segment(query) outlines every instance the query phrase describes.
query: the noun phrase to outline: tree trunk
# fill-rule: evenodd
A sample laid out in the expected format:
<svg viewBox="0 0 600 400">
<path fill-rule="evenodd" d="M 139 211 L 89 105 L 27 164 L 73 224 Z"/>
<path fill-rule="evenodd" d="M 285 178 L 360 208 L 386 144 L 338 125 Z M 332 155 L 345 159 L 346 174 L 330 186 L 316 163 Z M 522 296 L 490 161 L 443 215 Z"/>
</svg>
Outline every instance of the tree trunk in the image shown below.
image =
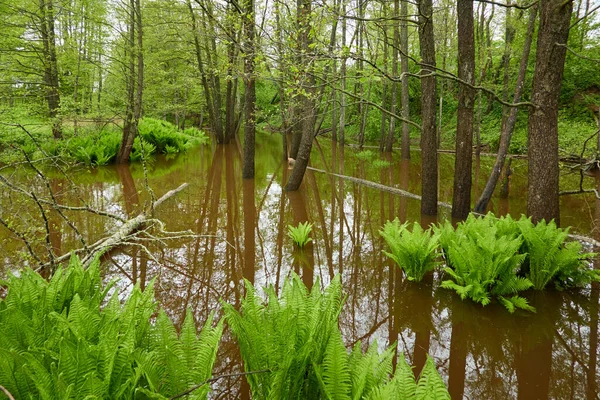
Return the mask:
<svg viewBox="0 0 600 400">
<path fill-rule="evenodd" d="M 50 117 L 52 121 L 52 132 L 55 139 L 62 139 L 62 128 L 58 116 L 60 105 L 59 83 L 57 62 L 56 49 L 56 39 L 54 19 L 54 12 L 52 0 L 40 0 L 40 34 L 43 46 L 43 67 L 44 71 L 43 75 L 46 88 L 46 96 L 48 107 Z"/>
<path fill-rule="evenodd" d="M 472 87 L 459 83 L 455 167 L 453 199 L 452 216 L 458 219 L 464 219 L 468 216 L 470 209 L 472 178 L 472 156 L 473 134 L 474 91 Z M 472 85 L 474 84 L 475 66 L 475 48 L 474 33 L 473 0 L 458 0 L 457 6 L 458 20 L 458 78 Z"/>
<path fill-rule="evenodd" d="M 528 128 L 529 145 L 528 152 L 529 163 L 528 176 L 528 202 L 527 211 L 534 223 L 544 219 L 548 221 L 554 218 L 558 226 L 560 221 L 559 198 L 558 131 L 558 105 L 566 53 L 566 45 L 569 33 L 570 19 L 572 11 L 572 2 L 561 0 L 541 0 L 539 4 L 540 10 L 540 21 L 538 33 L 535 70 L 533 82 L 532 99 L 534 106 L 529 115 Z"/>
<path fill-rule="evenodd" d="M 346 92 L 346 58 L 345 53 L 346 41 L 347 23 L 346 18 L 342 18 L 342 32 L 341 36 L 342 58 L 340 70 L 341 89 L 340 98 L 340 106 L 339 129 L 338 138 L 340 145 L 344 146 L 345 137 Z M 346 0 L 340 0 L 341 2 L 342 15 L 345 15 L 346 11 Z"/>
<path fill-rule="evenodd" d="M 502 126 L 502 132 L 497 156 L 486 185 L 482 193 L 475 206 L 474 211 L 484 213 L 492 196 L 505 163 L 517 118 L 518 108 L 512 107 L 505 122 Z M 538 6 L 536 5 L 531 9 L 520 66 L 514 95 L 513 102 L 519 102 L 522 94 L 528 63 L 529 55 L 531 47 L 537 14 Z"/>
<path fill-rule="evenodd" d="M 401 23 L 400 37 L 401 59 L 401 73 L 404 74 L 402 78 L 401 94 L 402 112 L 402 117 L 406 120 L 402 122 L 401 151 L 401 159 L 410 159 L 410 127 L 407 122 L 409 119 L 409 85 L 407 73 L 409 72 L 408 59 L 408 5 L 408 1 L 402 1 L 400 11 L 402 20 Z"/>
<path fill-rule="evenodd" d="M 136 48 L 135 44 L 136 40 L 135 32 L 136 28 L 135 9 L 135 0 L 130 0 L 129 21 L 128 31 L 129 29 L 128 45 L 125 49 L 129 51 L 129 55 L 128 75 L 126 76 L 127 96 L 126 112 L 121 143 L 117 154 L 116 161 L 117 164 L 123 164 L 128 163 L 137 130 L 137 124 L 134 124 L 135 94 L 136 89 L 135 82 L 135 56 Z"/>
<path fill-rule="evenodd" d="M 433 27 L 433 9 L 431 0 L 418 0 L 420 53 L 422 59 L 421 66 L 422 70 L 421 85 L 422 130 L 421 137 L 421 155 L 422 159 L 421 174 L 422 190 L 421 213 L 425 215 L 437 215 L 438 183 L 438 171 L 436 129 L 436 76 L 426 76 L 435 73 L 435 45 Z"/>
<path fill-rule="evenodd" d="M 254 45 L 255 35 L 255 23 L 254 0 L 245 0 L 245 14 L 242 16 L 245 36 L 244 57 L 245 109 L 244 142 L 243 178 L 254 178 L 255 168 L 254 155 L 255 157 L 255 129 L 256 117 L 255 119 L 256 107 L 255 76 L 254 75 L 255 65 L 254 61 L 255 51 Z"/>
<path fill-rule="evenodd" d="M 398 58 L 400 42 L 400 36 L 398 24 L 394 24 L 393 46 L 392 47 L 392 75 L 394 78 L 392 85 L 390 104 L 390 112 L 395 115 L 396 111 L 398 85 L 397 81 L 398 73 Z M 396 119 L 394 117 L 390 117 L 388 134 L 385 149 L 386 152 L 391 152 L 394 140 Z M 394 17 L 398 18 L 399 12 L 399 6 L 400 0 L 394 0 Z"/>
<path fill-rule="evenodd" d="M 300 115 L 295 115 L 296 121 L 302 128 L 302 134 L 298 146 L 298 151 L 292 172 L 284 190 L 293 191 L 299 188 L 305 173 L 309 161 L 314 135 L 314 101 L 313 97 L 314 89 L 314 76 L 310 68 L 309 51 L 311 48 L 310 26 L 311 6 L 311 0 L 302 0 L 298 2 L 298 17 L 299 33 L 298 37 L 302 69 L 305 75 L 301 80 L 303 94 L 299 99 L 300 105 L 296 110 L 301 111 Z"/>
</svg>

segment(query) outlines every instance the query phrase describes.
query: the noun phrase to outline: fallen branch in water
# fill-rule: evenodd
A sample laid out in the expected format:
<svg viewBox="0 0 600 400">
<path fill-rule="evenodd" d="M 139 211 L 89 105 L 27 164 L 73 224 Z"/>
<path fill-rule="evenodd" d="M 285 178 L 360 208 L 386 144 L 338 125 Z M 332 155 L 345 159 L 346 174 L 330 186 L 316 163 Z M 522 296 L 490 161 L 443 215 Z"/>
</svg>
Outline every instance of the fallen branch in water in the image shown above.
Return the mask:
<svg viewBox="0 0 600 400">
<path fill-rule="evenodd" d="M 369 187 L 383 191 L 395 194 L 413 199 L 421 201 L 422 197 L 416 194 L 403 190 L 393 187 L 388 186 L 371 181 L 363 179 L 345 175 L 338 174 L 315 168 L 310 166 L 306 168 L 313 171 L 322 173 L 337 177 L 353 182 Z M 438 201 L 438 205 L 447 208 L 453 208 L 449 203 Z"/>
<path fill-rule="evenodd" d="M 135 217 L 128 220 L 109 236 L 99 240 L 88 247 L 88 252 L 83 249 L 79 249 L 72 252 L 76 254 L 87 252 L 82 259 L 83 267 L 88 267 L 93 260 L 108 251 L 116 247 L 123 245 L 135 245 L 140 247 L 152 258 L 154 258 L 146 247 L 140 243 L 136 243 L 136 239 L 142 239 L 147 238 L 158 241 L 165 239 L 188 237 L 193 237 L 197 236 L 192 231 L 176 232 L 168 232 L 164 230 L 163 223 L 156 219 L 152 218 L 154 211 L 162 204 L 186 188 L 190 184 L 184 183 L 177 188 L 169 191 L 150 206 L 146 211 L 141 213 Z M 154 226 L 158 225 L 160 231 L 164 237 L 159 238 L 151 235 L 144 229 L 150 225 Z M 55 262 L 63 262 L 70 258 L 70 254 L 66 254 L 55 259 Z M 45 268 L 48 265 L 44 265 L 39 268 Z"/>
</svg>

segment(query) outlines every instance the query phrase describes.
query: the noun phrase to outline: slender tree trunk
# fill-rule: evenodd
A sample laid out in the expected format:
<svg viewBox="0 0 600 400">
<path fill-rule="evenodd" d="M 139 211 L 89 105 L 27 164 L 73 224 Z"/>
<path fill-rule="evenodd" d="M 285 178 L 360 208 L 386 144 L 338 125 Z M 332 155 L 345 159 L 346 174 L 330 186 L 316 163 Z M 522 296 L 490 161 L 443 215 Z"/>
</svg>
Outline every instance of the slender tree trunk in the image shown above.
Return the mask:
<svg viewBox="0 0 600 400">
<path fill-rule="evenodd" d="M 288 181 L 284 190 L 290 191 L 294 191 L 299 188 L 309 161 L 314 135 L 314 100 L 313 96 L 314 90 L 314 77 L 311 66 L 310 68 L 309 51 L 311 47 L 312 40 L 310 36 L 311 18 L 311 0 L 299 0 L 298 5 L 299 39 L 299 47 L 302 60 L 303 71 L 305 71 L 305 75 L 302 80 L 303 84 L 302 91 L 304 95 L 300 96 L 301 106 L 300 122 L 302 127 L 302 134 L 298 149 L 296 160 Z"/>
<path fill-rule="evenodd" d="M 566 47 L 560 45 L 566 45 L 569 33 L 570 19 L 572 11 L 572 1 L 556 0 L 541 0 L 539 4 L 540 10 L 540 20 L 537 44 L 535 69 L 532 94 L 532 102 L 535 106 L 530 112 L 528 126 L 529 147 L 528 152 L 529 163 L 528 176 L 528 202 L 527 211 L 534 223 L 544 219 L 548 221 L 554 218 L 558 225 L 560 221 L 559 198 L 558 122 L 558 104 L 566 54 Z"/>
<path fill-rule="evenodd" d="M 40 34 L 43 46 L 43 55 L 44 81 L 46 88 L 46 96 L 48 107 L 50 117 L 52 121 L 52 132 L 55 139 L 62 139 L 62 128 L 58 116 L 60 105 L 59 83 L 57 62 L 56 49 L 56 41 L 54 17 L 53 0 L 40 0 L 39 6 L 40 10 Z"/>
<path fill-rule="evenodd" d="M 116 163 L 121 164 L 128 163 L 137 130 L 137 124 L 134 124 L 134 118 L 136 83 L 135 71 L 136 65 L 136 38 L 135 34 L 136 28 L 135 5 L 135 0 L 130 0 L 128 38 L 128 42 L 126 46 L 126 53 L 128 52 L 129 65 L 128 66 L 128 74 L 126 78 L 127 90 L 127 102 L 121 143 L 116 158 Z"/>
<path fill-rule="evenodd" d="M 385 74 L 388 74 L 389 52 L 387 28 L 385 26 L 382 31 L 383 37 L 383 67 Z M 383 152 L 385 147 L 386 139 L 387 118 L 389 118 L 385 112 L 381 112 L 380 140 L 379 148 L 380 152 Z M 382 105 L 383 109 L 389 109 L 388 81 L 384 78 L 382 85 Z M 384 3 L 382 6 L 382 14 L 386 15 L 385 14 L 388 10 Z"/>
<path fill-rule="evenodd" d="M 255 165 L 254 161 L 255 151 L 255 115 L 256 111 L 255 72 L 254 58 L 255 56 L 255 48 L 254 44 L 255 38 L 255 21 L 254 0 L 245 0 L 245 14 L 242 16 L 245 35 L 244 62 L 245 102 L 244 154 L 243 167 L 243 178 L 254 178 L 254 173 Z"/>
<path fill-rule="evenodd" d="M 421 85 L 422 130 L 421 135 L 421 155 L 422 159 L 421 170 L 422 195 L 421 208 L 421 213 L 425 215 L 437 215 L 437 209 L 438 193 L 437 189 L 438 181 L 438 169 L 436 127 L 436 77 L 427 75 L 435 73 L 435 45 L 433 27 L 433 9 L 431 0 L 418 0 L 419 24 L 419 36 L 422 74 Z"/>
<path fill-rule="evenodd" d="M 464 219 L 468 216 L 470 209 L 472 178 L 472 155 L 473 133 L 474 91 L 471 87 L 459 83 L 455 167 L 453 200 L 452 209 L 452 217 L 459 219 Z M 458 20 L 458 78 L 472 85 L 475 80 L 475 48 L 474 33 L 473 0 L 458 0 L 457 6 Z"/>
<path fill-rule="evenodd" d="M 345 54 L 346 43 L 347 23 L 346 18 L 342 18 L 342 32 L 341 36 L 342 56 L 340 71 L 341 88 L 340 99 L 340 104 L 339 131 L 338 138 L 340 145 L 344 146 L 345 140 L 345 131 L 346 99 L 346 66 L 347 58 Z M 340 0 L 341 2 L 342 15 L 346 15 L 346 0 Z"/>
<path fill-rule="evenodd" d="M 401 91 L 402 115 L 404 119 L 402 123 L 401 150 L 401 159 L 410 159 L 410 125 L 405 121 L 408 121 L 410 117 L 409 106 L 409 85 L 407 73 L 409 72 L 408 59 L 408 24 L 407 19 L 409 18 L 408 13 L 408 1 L 402 1 L 400 14 L 402 19 L 401 24 L 400 37 L 401 59 L 401 73 L 403 73 Z"/>
<path fill-rule="evenodd" d="M 393 38 L 392 55 L 392 75 L 394 79 L 392 83 L 392 87 L 390 103 L 390 110 L 392 114 L 396 114 L 396 108 L 398 93 L 398 83 L 396 78 L 399 76 L 398 71 L 398 59 L 400 43 L 399 25 L 396 22 L 393 29 L 394 34 Z M 385 149 L 386 152 L 391 152 L 394 140 L 396 119 L 394 117 L 390 117 L 388 134 Z M 394 17 L 399 17 L 400 0 L 394 0 Z"/>
<path fill-rule="evenodd" d="M 486 209 L 495 189 L 505 163 L 517 118 L 518 109 L 513 106 L 510 111 L 505 123 L 503 124 L 498 153 L 493 167 L 484 189 L 474 208 L 476 212 L 483 213 Z M 537 15 L 538 6 L 536 5 L 531 8 L 525 41 L 513 100 L 515 103 L 520 101 L 524 85 L 528 62 Z"/>
</svg>

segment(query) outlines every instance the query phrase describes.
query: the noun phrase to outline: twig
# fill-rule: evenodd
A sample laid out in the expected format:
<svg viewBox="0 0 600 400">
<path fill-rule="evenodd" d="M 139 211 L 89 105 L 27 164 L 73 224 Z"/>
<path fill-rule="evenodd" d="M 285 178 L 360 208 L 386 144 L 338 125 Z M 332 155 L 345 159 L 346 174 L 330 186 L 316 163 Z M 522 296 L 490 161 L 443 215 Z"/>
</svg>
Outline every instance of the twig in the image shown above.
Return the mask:
<svg viewBox="0 0 600 400">
<path fill-rule="evenodd" d="M 1 384 L 0 386 L 0 390 L 7 396 L 9 400 L 15 400 L 11 393 L 4 387 Z"/>
<path fill-rule="evenodd" d="M 13 234 L 18 237 L 21 241 L 23 241 L 27 248 L 30 254 L 40 265 L 41 266 L 43 265 L 41 259 L 37 256 L 33 250 L 31 245 L 28 240 L 27 240 L 23 234 L 17 231 L 9 225 L 7 221 L 6 221 L 0 217 L 0 224 L 1 224 Z"/>
<path fill-rule="evenodd" d="M 227 374 L 217 376 L 206 380 L 197 385 L 192 387 L 189 389 L 174 396 L 168 399 L 171 400 L 177 399 L 187 395 L 198 389 L 206 384 L 214 382 L 220 379 L 232 377 L 238 377 L 242 376 L 258 374 L 262 373 L 273 372 L 269 369 L 264 369 L 264 370 L 244 372 Z"/>
</svg>

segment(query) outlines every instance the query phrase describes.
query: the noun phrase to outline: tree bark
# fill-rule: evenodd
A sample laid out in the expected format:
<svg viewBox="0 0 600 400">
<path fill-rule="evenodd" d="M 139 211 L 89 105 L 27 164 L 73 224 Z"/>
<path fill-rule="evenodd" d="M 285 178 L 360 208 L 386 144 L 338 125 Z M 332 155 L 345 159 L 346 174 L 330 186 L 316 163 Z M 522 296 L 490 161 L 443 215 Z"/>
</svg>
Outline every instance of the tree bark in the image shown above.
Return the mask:
<svg viewBox="0 0 600 400">
<path fill-rule="evenodd" d="M 472 178 L 472 151 L 473 139 L 474 91 L 471 87 L 459 83 L 455 167 L 452 216 L 458 219 L 464 219 L 468 216 L 470 209 Z M 475 48 L 474 33 L 473 0 L 458 0 L 457 6 L 458 22 L 458 78 L 474 86 L 475 64 Z"/>
<path fill-rule="evenodd" d="M 422 162 L 421 169 L 422 196 L 421 207 L 421 213 L 425 215 L 437 215 L 437 205 L 438 193 L 437 189 L 438 173 L 436 130 L 436 76 L 427 76 L 434 73 L 436 64 L 433 25 L 433 9 L 431 0 L 419 0 L 417 4 L 419 16 L 419 36 L 422 74 L 421 81 L 421 98 L 422 118 L 421 151 Z"/>
<path fill-rule="evenodd" d="M 43 46 L 43 75 L 46 88 L 46 98 L 49 112 L 49 116 L 52 120 L 52 132 L 55 139 L 62 139 L 62 128 L 58 116 L 60 105 L 59 82 L 56 49 L 56 37 L 55 30 L 53 0 L 40 0 L 39 6 L 40 10 L 40 34 Z"/>
<path fill-rule="evenodd" d="M 254 57 L 255 55 L 255 21 L 254 0 L 245 0 L 245 14 L 242 16 L 245 35 L 244 60 L 245 106 L 244 145 L 243 173 L 242 174 L 243 178 L 254 178 L 255 170 L 255 126 L 256 120 L 255 116 L 256 112 L 255 69 Z"/>
<path fill-rule="evenodd" d="M 558 104 L 566 54 L 566 45 L 569 33 L 570 19 L 572 11 L 572 1 L 556 0 L 541 0 L 539 4 L 540 10 L 540 21 L 538 33 L 535 68 L 532 95 L 532 102 L 535 106 L 530 112 L 528 126 L 529 147 L 528 152 L 529 161 L 528 180 L 528 202 L 527 211 L 534 223 L 544 219 L 548 221 L 554 219 L 558 225 L 560 221 L 559 198 L 558 131 Z"/>
<path fill-rule="evenodd" d="M 390 104 L 390 111 L 392 114 L 396 114 L 396 109 L 398 88 L 398 84 L 396 79 L 398 76 L 398 59 L 400 43 L 400 36 L 398 24 L 394 24 L 393 33 L 392 60 L 392 76 L 395 78 L 392 82 L 392 86 Z M 385 149 L 386 152 L 391 152 L 394 140 L 396 119 L 390 116 L 389 127 Z M 398 18 L 400 5 L 400 0 L 394 0 L 394 17 Z"/>
<path fill-rule="evenodd" d="M 295 124 L 300 124 L 302 130 L 302 134 L 298 146 L 298 151 L 295 160 L 294 166 L 285 188 L 286 191 L 293 191 L 297 190 L 302 182 L 309 161 L 314 135 L 314 127 L 315 123 L 314 110 L 314 76 L 311 70 L 309 56 L 310 45 L 312 41 L 310 36 L 311 18 L 311 0 L 300 0 L 298 3 L 298 17 L 299 33 L 298 37 L 302 70 L 305 75 L 301 78 L 303 95 L 299 97 L 300 106 L 297 110 L 302 112 L 294 117 L 298 119 Z"/>
<path fill-rule="evenodd" d="M 401 54 L 401 73 L 404 74 L 402 77 L 401 89 L 402 117 L 406 121 L 403 121 L 402 124 L 401 149 L 401 159 L 410 159 L 410 125 L 406 122 L 409 118 L 409 88 L 408 75 L 406 75 L 409 71 L 408 60 L 408 6 L 408 1 L 401 1 L 401 18 L 400 42 Z"/>
<path fill-rule="evenodd" d="M 136 61 L 136 38 L 135 34 L 136 30 L 136 19 L 135 15 L 136 5 L 136 0 L 130 0 L 128 35 L 128 45 L 125 50 L 129 52 L 128 76 L 126 76 L 127 94 L 127 102 L 121 143 L 116 158 L 116 164 L 123 164 L 128 163 L 137 130 L 137 123 L 134 124 L 136 83 L 135 73 Z"/>
<path fill-rule="evenodd" d="M 502 126 L 502 130 L 499 147 L 495 162 L 485 187 L 474 208 L 474 212 L 484 213 L 492 196 L 504 166 L 517 119 L 518 108 L 511 108 L 505 123 Z M 523 90 L 535 25 L 537 15 L 538 5 L 532 7 L 530 14 L 520 65 L 513 101 L 515 104 L 520 101 Z"/>
</svg>

